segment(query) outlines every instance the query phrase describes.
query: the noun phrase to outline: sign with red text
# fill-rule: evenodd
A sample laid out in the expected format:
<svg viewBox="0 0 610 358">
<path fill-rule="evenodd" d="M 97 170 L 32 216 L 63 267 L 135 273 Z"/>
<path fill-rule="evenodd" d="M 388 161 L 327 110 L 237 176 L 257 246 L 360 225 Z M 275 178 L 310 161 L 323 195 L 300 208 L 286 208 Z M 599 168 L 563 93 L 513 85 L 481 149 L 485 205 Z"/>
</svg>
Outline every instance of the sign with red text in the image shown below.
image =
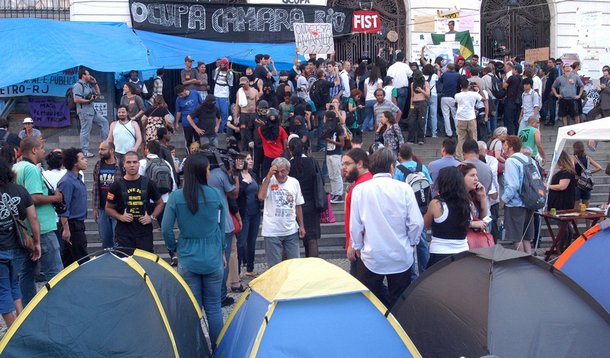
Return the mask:
<svg viewBox="0 0 610 358">
<path fill-rule="evenodd" d="M 379 13 L 374 11 L 354 11 L 352 17 L 352 32 L 367 33 L 381 33 L 381 19 Z"/>
</svg>

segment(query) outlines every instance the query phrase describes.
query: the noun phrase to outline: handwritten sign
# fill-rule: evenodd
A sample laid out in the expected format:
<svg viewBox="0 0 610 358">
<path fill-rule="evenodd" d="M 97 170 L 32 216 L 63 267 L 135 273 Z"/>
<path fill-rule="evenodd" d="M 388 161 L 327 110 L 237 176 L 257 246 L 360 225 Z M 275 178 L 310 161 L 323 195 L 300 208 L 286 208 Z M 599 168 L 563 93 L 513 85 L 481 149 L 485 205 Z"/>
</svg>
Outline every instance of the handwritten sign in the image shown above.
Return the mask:
<svg viewBox="0 0 610 358">
<path fill-rule="evenodd" d="M 78 79 L 78 68 L 77 67 L 51 74 L 46 76 L 26 81 L 16 84 L 4 87 L 0 87 L 0 97 L 36 96 L 49 96 L 64 97 L 66 92 Z"/>
<path fill-rule="evenodd" d="M 93 105 L 95 109 L 96 113 L 97 113 L 104 117 L 107 117 L 108 113 L 108 109 L 107 111 L 108 106 L 106 102 L 94 102 Z"/>
<path fill-rule="evenodd" d="M 294 23 L 325 23 L 330 24 L 335 34 L 351 34 L 351 22 L 353 10 L 344 8 L 315 6 L 311 5 L 298 6 L 274 5 L 256 5 L 226 4 L 190 1 L 152 0 L 129 0 L 130 12 L 132 25 L 134 29 L 199 39 L 228 42 L 287 43 L 294 41 L 292 34 Z"/>
<path fill-rule="evenodd" d="M 30 97 L 28 105 L 31 117 L 34 121 L 34 125 L 40 127 L 65 127 L 70 126 L 70 113 L 66 101 L 55 101 L 50 97 Z"/>
<path fill-rule="evenodd" d="M 545 48 L 526 49 L 525 52 L 525 61 L 534 63 L 532 62 L 546 61 L 549 59 L 550 55 L 550 51 L 549 47 L 543 47 Z"/>
<path fill-rule="evenodd" d="M 316 53 L 317 54 L 330 54 L 334 53 L 334 41 L 332 29 L 332 25 L 324 23 L 294 23 L 294 31 L 296 46 L 302 54 Z"/>
</svg>

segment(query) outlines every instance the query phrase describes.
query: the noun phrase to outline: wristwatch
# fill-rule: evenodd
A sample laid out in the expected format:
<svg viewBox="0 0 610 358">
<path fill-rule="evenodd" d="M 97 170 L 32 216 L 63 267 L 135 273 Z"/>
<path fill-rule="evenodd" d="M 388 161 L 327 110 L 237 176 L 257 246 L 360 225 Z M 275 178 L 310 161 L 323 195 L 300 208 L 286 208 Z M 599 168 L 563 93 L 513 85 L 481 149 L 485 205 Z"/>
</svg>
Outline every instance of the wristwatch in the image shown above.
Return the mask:
<svg viewBox="0 0 610 358">
<path fill-rule="evenodd" d="M 152 220 L 156 220 L 156 217 L 154 215 L 150 215 L 150 216 Z"/>
</svg>

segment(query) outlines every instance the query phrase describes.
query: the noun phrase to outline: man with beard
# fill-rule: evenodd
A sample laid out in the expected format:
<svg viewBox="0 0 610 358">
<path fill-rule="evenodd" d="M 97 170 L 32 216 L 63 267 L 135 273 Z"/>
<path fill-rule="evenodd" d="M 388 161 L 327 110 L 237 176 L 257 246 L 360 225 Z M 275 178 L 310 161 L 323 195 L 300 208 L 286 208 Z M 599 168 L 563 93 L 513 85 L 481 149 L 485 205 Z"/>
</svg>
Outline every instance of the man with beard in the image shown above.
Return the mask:
<svg viewBox="0 0 610 358">
<path fill-rule="evenodd" d="M 218 147 L 218 141 L 217 134 L 219 131 L 219 127 L 221 124 L 221 112 L 216 105 L 216 100 L 214 96 L 208 94 L 203 103 L 187 116 L 187 120 L 191 126 L 200 137 L 202 140 L 202 144 L 209 144 L 215 147 Z M 195 123 L 194 118 L 198 118 L 199 122 Z"/>
<path fill-rule="evenodd" d="M 110 126 L 108 138 L 108 141 L 113 143 L 115 147 L 115 152 L 119 161 L 122 161 L 124 154 L 130 151 L 137 151 L 142 142 L 142 136 L 139 125 L 136 121 L 129 118 L 127 107 L 123 105 L 119 105 L 117 111 L 117 121 L 113 122 Z"/>
<path fill-rule="evenodd" d="M 119 163 L 115 156 L 115 148 L 112 142 L 105 141 L 100 143 L 99 150 L 100 159 L 96 164 L 93 171 L 93 217 L 98 226 L 99 233 L 103 248 L 110 248 L 114 246 L 114 232 L 116 225 L 116 220 L 106 215 L 105 210 L 106 199 L 109 188 L 113 184 L 115 180 L 121 177 L 122 171 Z"/>
<path fill-rule="evenodd" d="M 287 134 L 283 127 L 280 126 L 280 120 L 279 113 L 275 108 L 271 108 L 268 113 L 267 120 L 262 126 L 257 129 L 258 134 L 262 140 L 263 152 L 264 155 L 262 163 L 262 173 L 268 173 L 274 159 L 280 157 L 284 152 L 287 147 Z"/>
<path fill-rule="evenodd" d="M 351 183 L 347 191 L 345 202 L 345 221 L 346 245 L 347 257 L 350 262 L 350 273 L 354 276 L 356 275 L 357 263 L 354 249 L 350 246 L 350 222 L 351 200 L 352 192 L 355 187 L 360 184 L 373 178 L 368 169 L 368 155 L 362 148 L 355 148 L 345 153 L 342 159 L 342 176 L 346 182 Z"/>
</svg>

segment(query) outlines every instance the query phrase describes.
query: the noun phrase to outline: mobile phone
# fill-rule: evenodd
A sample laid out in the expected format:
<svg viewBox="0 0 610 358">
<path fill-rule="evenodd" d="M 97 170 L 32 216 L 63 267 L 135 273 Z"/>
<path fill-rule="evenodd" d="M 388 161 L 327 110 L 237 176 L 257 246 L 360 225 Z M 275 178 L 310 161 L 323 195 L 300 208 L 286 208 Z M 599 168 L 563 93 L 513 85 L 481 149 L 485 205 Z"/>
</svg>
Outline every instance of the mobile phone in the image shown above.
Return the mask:
<svg viewBox="0 0 610 358">
<path fill-rule="evenodd" d="M 493 219 L 489 216 L 487 216 L 483 218 L 482 221 L 487 225 L 493 221 Z"/>
</svg>

